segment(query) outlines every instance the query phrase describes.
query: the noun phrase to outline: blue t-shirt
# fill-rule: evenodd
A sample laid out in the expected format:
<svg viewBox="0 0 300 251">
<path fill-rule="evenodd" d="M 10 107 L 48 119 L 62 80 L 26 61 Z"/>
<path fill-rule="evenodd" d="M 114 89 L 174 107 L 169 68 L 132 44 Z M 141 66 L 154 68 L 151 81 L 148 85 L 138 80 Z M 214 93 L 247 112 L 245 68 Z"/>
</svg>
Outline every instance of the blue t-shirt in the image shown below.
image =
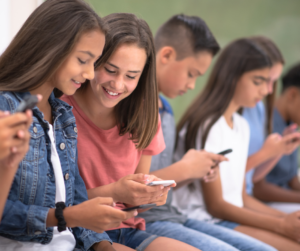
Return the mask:
<svg viewBox="0 0 300 251">
<path fill-rule="evenodd" d="M 266 177 L 266 180 L 269 182 L 282 187 L 289 188 L 288 182 L 297 175 L 298 167 L 298 149 L 291 153 L 293 154 L 283 156 L 276 165 Z M 286 123 L 276 108 L 274 108 L 273 119 L 273 132 L 277 133 L 282 134 L 284 129 L 288 126 L 288 123 Z"/>
<path fill-rule="evenodd" d="M 266 121 L 265 108 L 263 102 L 261 101 L 253 108 L 244 108 L 243 112 L 243 116 L 247 121 L 249 125 L 250 129 L 250 140 L 249 147 L 248 156 L 250 156 L 255 153 L 261 149 L 264 143 L 266 135 L 265 126 Z M 255 169 L 253 169 L 246 173 L 246 190 L 248 194 L 252 194 L 253 184 L 252 179 Z"/>
</svg>

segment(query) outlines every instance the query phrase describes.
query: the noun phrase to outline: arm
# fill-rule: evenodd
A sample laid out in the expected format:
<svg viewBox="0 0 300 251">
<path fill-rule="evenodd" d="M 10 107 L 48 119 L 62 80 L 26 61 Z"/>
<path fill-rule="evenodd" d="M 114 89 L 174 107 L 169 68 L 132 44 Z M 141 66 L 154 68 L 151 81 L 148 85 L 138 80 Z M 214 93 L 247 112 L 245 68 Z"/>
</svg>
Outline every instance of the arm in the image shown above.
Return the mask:
<svg viewBox="0 0 300 251">
<path fill-rule="evenodd" d="M 289 190 L 280 187 L 276 185 L 269 183 L 264 179 L 254 184 L 253 193 L 255 197 L 263 201 L 272 201 L 285 202 L 289 202 L 300 203 L 300 195 L 299 191 Z"/>
<path fill-rule="evenodd" d="M 281 218 L 270 215 L 253 210 L 249 208 L 243 207 L 238 207 L 227 202 L 223 199 L 221 181 L 219 176 L 215 181 L 208 183 L 202 183 L 203 193 L 205 202 L 209 213 L 215 217 L 239 223 L 245 225 L 256 227 L 264 229 L 271 231 L 280 232 L 281 226 Z M 256 208 L 255 205 L 252 207 Z"/>
<path fill-rule="evenodd" d="M 290 180 L 289 185 L 293 190 L 300 191 L 300 184 L 298 176 L 295 176 Z"/>
<path fill-rule="evenodd" d="M 264 163 L 258 166 L 255 170 L 253 177 L 253 183 L 255 183 L 263 179 L 274 167 L 281 158 L 282 157 L 280 154 L 279 156 L 272 159 L 270 159 Z"/>
</svg>

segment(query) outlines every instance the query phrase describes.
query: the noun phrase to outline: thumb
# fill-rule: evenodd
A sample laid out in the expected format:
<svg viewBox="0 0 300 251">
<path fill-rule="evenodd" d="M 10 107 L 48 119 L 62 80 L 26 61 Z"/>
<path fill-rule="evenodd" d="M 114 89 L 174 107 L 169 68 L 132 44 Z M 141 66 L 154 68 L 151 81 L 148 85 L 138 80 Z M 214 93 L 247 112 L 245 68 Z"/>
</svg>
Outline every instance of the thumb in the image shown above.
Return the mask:
<svg viewBox="0 0 300 251">
<path fill-rule="evenodd" d="M 109 197 L 98 197 L 94 199 L 96 200 L 98 204 L 111 206 L 114 207 L 117 205 L 113 202 L 113 198 Z"/>
<path fill-rule="evenodd" d="M 140 183 L 145 184 L 149 182 L 149 175 L 141 173 L 137 173 L 139 174 L 133 174 L 126 176 L 128 177 L 127 179 L 135 181 Z"/>
</svg>

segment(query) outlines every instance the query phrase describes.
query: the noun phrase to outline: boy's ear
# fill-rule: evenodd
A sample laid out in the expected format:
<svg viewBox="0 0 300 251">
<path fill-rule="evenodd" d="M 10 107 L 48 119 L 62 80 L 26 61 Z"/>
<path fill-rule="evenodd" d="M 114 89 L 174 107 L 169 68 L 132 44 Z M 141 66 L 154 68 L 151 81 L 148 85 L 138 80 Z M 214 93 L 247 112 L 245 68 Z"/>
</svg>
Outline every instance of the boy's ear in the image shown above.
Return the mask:
<svg viewBox="0 0 300 251">
<path fill-rule="evenodd" d="M 176 60 L 177 55 L 175 49 L 173 47 L 169 46 L 165 46 L 161 48 L 158 54 L 159 54 L 159 58 L 162 64 L 167 64 L 168 62 Z"/>
<path fill-rule="evenodd" d="M 300 99 L 300 89 L 294 86 L 292 86 L 288 88 L 287 91 L 287 97 L 290 102 L 292 102 L 296 100 L 296 99 Z"/>
</svg>

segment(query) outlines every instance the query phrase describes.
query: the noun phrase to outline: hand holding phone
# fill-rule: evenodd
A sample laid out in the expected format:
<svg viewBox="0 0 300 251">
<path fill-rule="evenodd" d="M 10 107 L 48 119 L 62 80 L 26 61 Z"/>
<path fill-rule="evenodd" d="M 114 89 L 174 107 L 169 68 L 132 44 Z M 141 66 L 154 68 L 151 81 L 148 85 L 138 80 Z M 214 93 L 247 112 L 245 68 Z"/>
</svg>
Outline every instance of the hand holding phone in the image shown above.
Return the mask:
<svg viewBox="0 0 300 251">
<path fill-rule="evenodd" d="M 156 204 L 143 204 L 145 205 L 141 205 L 127 208 L 121 209 L 123 211 L 131 211 L 137 209 L 143 209 L 152 208 L 156 206 Z"/>
</svg>

